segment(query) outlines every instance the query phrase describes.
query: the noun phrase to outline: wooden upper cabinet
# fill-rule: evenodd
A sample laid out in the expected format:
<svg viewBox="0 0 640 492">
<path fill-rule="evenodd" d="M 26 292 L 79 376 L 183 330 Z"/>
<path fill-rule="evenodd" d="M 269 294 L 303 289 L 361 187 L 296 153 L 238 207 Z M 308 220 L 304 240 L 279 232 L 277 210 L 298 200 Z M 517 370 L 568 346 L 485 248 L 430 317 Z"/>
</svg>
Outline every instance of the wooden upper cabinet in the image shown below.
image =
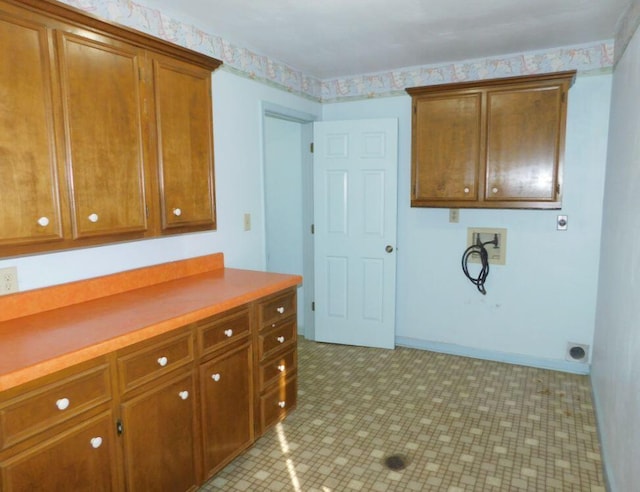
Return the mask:
<svg viewBox="0 0 640 492">
<path fill-rule="evenodd" d="M 63 236 L 63 227 L 59 197 L 60 182 L 57 167 L 56 122 L 54 118 L 54 106 L 51 49 L 51 41 L 45 26 L 37 22 L 18 18 L 0 10 L 0 181 L 2 188 L 0 195 L 0 248 L 20 244 L 38 244 L 61 240 Z"/>
<path fill-rule="evenodd" d="M 0 198 L 0 257 L 78 247 L 215 228 L 211 75 L 221 61 L 124 27 L 114 25 L 53 0 L 0 0 L 0 180 L 4 185 Z"/>
<path fill-rule="evenodd" d="M 161 226 L 163 232 L 179 232 L 187 226 L 190 230 L 209 229 L 215 226 L 215 212 L 213 158 L 211 84 L 211 71 L 168 58 L 155 56 L 153 60 L 153 78 L 155 119 L 157 132 L 156 145 L 159 181 Z"/>
<path fill-rule="evenodd" d="M 561 208 L 562 171 L 565 136 L 567 92 L 575 77 L 575 71 L 551 74 L 407 89 L 412 98 L 413 115 L 412 124 L 412 180 L 411 205 L 418 207 L 483 208 L 529 208 L 552 209 Z"/>
<path fill-rule="evenodd" d="M 414 191 L 416 199 L 433 201 L 452 200 L 476 201 L 478 196 L 481 141 L 481 93 L 476 93 L 456 95 L 442 95 L 421 99 L 415 106 L 415 135 L 413 152 L 417 160 L 413 170 Z"/>
<path fill-rule="evenodd" d="M 61 32 L 58 39 L 67 157 L 67 173 L 72 191 L 71 208 L 74 239 L 100 235 L 147 231 L 145 164 L 143 129 L 143 101 L 139 80 L 145 53 L 132 46 L 106 38 L 97 41 L 87 36 Z"/>
</svg>

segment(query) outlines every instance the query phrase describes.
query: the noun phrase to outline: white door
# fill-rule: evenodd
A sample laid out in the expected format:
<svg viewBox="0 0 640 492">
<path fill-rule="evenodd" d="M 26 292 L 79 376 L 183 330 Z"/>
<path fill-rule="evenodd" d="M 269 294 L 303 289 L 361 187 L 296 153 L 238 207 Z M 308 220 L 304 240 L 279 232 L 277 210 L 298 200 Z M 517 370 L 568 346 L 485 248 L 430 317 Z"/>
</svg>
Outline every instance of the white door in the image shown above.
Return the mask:
<svg viewBox="0 0 640 492">
<path fill-rule="evenodd" d="M 322 122 L 314 123 L 315 320 L 316 341 L 386 348 L 394 348 L 395 342 L 396 215 L 397 203 L 397 119 L 362 120 Z"/>
</svg>

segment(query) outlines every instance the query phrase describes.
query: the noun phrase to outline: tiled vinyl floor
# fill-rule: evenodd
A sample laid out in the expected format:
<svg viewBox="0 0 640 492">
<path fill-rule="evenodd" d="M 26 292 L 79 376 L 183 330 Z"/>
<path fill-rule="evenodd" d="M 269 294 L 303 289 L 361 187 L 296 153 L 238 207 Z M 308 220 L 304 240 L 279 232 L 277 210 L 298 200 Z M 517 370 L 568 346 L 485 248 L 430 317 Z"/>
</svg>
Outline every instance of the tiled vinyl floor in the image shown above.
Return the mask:
<svg viewBox="0 0 640 492">
<path fill-rule="evenodd" d="M 404 348 L 385 350 L 314 343 L 299 339 L 299 407 L 281 424 L 267 432 L 252 448 L 229 465 L 202 487 L 201 491 L 257 491 L 330 492 L 353 491 L 604 491 L 600 452 L 588 377 Z M 385 467 L 385 457 L 401 454 L 407 466 L 398 472 Z"/>
</svg>

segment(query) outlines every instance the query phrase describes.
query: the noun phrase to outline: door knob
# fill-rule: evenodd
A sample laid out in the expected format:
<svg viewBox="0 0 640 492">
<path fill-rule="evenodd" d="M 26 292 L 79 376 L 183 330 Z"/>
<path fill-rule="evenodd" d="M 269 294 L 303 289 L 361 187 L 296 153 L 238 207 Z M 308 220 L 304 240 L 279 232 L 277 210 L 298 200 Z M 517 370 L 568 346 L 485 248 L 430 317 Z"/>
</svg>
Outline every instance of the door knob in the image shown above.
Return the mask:
<svg viewBox="0 0 640 492">
<path fill-rule="evenodd" d="M 393 248 L 394 249 L 391 245 L 387 245 L 385 249 L 386 252 L 389 253 L 393 252 Z"/>
</svg>

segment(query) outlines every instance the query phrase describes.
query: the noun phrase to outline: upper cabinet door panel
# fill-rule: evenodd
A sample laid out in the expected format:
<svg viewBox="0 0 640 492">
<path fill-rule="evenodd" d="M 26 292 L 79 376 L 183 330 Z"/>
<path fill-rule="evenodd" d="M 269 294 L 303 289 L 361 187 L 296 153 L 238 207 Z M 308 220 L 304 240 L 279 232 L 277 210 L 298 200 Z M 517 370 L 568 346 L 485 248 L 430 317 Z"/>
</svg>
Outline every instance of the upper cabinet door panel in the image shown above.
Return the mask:
<svg viewBox="0 0 640 492">
<path fill-rule="evenodd" d="M 562 127 L 563 121 L 561 117 L 562 101 L 562 87 L 527 88 L 529 89 L 488 92 L 487 97 L 488 116 L 486 200 L 521 200 L 552 201 L 556 199 Z"/>
<path fill-rule="evenodd" d="M 23 245 L 62 240 L 63 233 L 60 210 L 57 165 L 53 94 L 49 37 L 44 25 L 14 18 L 4 13 L 0 13 L 0 180 L 2 184 L 0 214 L 0 246 Z"/>
<path fill-rule="evenodd" d="M 157 124 L 157 148 L 162 228 L 163 232 L 180 231 L 186 229 L 215 229 L 215 201 L 214 197 L 211 86 L 211 71 L 163 57 L 153 59 L 153 83 L 155 94 L 155 113 Z"/>
<path fill-rule="evenodd" d="M 140 72 L 144 57 L 136 48 L 88 33 L 86 37 L 62 31 L 58 38 L 67 152 L 67 169 L 72 190 L 71 207 L 74 239 L 100 235 L 121 234 L 145 231 L 147 227 L 145 194 L 144 139 Z"/>
<path fill-rule="evenodd" d="M 481 93 L 463 93 L 441 96 L 426 97 L 416 100 L 414 120 L 414 188 L 412 197 L 413 201 L 430 200 L 478 200 L 478 180 L 481 146 Z"/>
</svg>

